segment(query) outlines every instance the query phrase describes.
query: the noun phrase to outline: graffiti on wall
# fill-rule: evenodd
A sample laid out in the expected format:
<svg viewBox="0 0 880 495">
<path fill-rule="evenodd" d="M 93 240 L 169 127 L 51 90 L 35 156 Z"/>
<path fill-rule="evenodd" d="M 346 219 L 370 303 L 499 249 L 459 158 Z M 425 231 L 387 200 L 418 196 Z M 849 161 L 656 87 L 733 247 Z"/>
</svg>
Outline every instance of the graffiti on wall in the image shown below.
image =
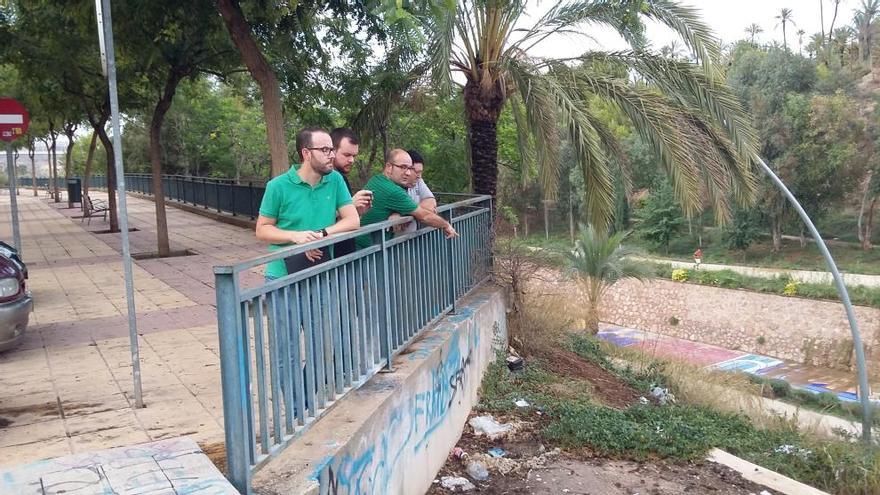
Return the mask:
<svg viewBox="0 0 880 495">
<path fill-rule="evenodd" d="M 352 494 L 371 493 L 378 487 L 389 486 L 397 470 L 403 469 L 400 462 L 402 457 L 417 454 L 428 446 L 434 432 L 445 424 L 454 405 L 463 398 L 470 380 L 472 365 L 475 361 L 474 352 L 480 345 L 480 330 L 472 318 L 462 318 L 443 330 L 449 332 L 448 346 L 440 350 L 440 359 L 430 371 L 430 383 L 422 390 L 414 394 L 404 394 L 402 401 L 391 410 L 385 423 L 375 436 L 363 441 L 369 443 L 344 453 L 324 459 L 315 470 L 312 477 L 319 480 L 322 494 L 348 493 Z M 439 341 L 432 340 L 426 344 L 432 350 L 439 346 Z"/>
</svg>

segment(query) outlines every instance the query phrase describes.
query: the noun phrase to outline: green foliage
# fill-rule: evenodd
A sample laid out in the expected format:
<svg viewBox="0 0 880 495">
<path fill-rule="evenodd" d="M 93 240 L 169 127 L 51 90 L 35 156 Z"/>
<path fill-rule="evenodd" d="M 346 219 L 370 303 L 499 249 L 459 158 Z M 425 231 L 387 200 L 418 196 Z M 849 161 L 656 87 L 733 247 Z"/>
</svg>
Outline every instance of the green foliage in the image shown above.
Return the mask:
<svg viewBox="0 0 880 495">
<path fill-rule="evenodd" d="M 752 277 L 740 274 L 731 270 L 706 270 L 673 269 L 670 264 L 654 263 L 645 263 L 646 266 L 651 266 L 658 278 L 670 279 L 685 282 L 735 289 L 745 289 L 780 295 L 795 295 L 806 298 L 840 301 L 835 285 L 829 284 L 795 283 L 790 277 L 778 277 L 772 278 Z M 860 286 L 846 286 L 853 304 L 870 307 L 880 308 L 880 288 Z"/>
<path fill-rule="evenodd" d="M 685 221 L 680 208 L 672 195 L 672 188 L 668 181 L 661 177 L 655 181 L 650 194 L 643 207 L 638 213 L 641 218 L 641 222 L 637 230 L 641 237 L 668 252 L 669 242 L 678 235 Z"/>
<path fill-rule="evenodd" d="M 478 410 L 525 416 L 531 412 L 515 407 L 512 401 L 523 398 L 543 410 L 546 421 L 540 435 L 549 443 L 575 450 L 586 449 L 604 456 L 643 459 L 660 457 L 687 460 L 702 459 L 710 448 L 720 448 L 769 469 L 832 493 L 875 493 L 880 485 L 880 447 L 840 440 L 815 439 L 800 433 L 787 422 L 781 420 L 765 429 L 756 428 L 745 416 L 720 412 L 704 407 L 678 403 L 663 406 L 635 405 L 623 410 L 606 407 L 591 398 L 589 383 L 550 372 L 541 360 L 528 361 L 522 373 L 509 373 L 500 358 L 490 366 L 484 378 Z M 653 367 L 637 381 L 632 381 L 630 369 L 615 368 L 599 343 L 587 337 L 576 337 L 568 346 L 643 391 L 652 385 L 663 383 L 662 367 Z M 817 405 L 832 399 L 816 396 Z M 773 386 L 782 390 L 786 388 L 773 382 Z"/>
<path fill-rule="evenodd" d="M 724 239 L 728 248 L 744 251 L 758 238 L 760 231 L 760 214 L 757 210 L 751 209 L 737 209 L 734 214 L 732 221 L 724 230 Z"/>
</svg>

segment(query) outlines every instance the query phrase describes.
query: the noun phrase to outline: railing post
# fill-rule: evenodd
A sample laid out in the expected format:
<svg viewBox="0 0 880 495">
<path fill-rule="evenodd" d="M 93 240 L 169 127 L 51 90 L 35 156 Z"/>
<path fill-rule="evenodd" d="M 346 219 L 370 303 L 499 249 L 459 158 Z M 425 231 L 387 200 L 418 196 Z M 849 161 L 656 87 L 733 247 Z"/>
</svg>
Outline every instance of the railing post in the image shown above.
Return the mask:
<svg viewBox="0 0 880 495">
<path fill-rule="evenodd" d="M 370 233 L 374 244 L 379 244 L 381 249 L 378 253 L 378 260 L 380 265 L 377 274 L 378 280 L 375 288 L 377 293 L 379 328 L 380 351 L 382 355 L 386 360 L 386 364 L 382 371 L 388 372 L 393 371 L 393 367 L 392 358 L 394 350 L 390 325 L 389 272 L 387 250 L 384 229 Z"/>
<path fill-rule="evenodd" d="M 245 344 L 242 331 L 239 327 L 239 306 L 236 284 L 236 275 L 227 268 L 215 268 L 215 279 L 222 387 L 225 438 L 228 479 L 239 492 L 246 495 L 251 494 L 248 446 L 251 440 L 247 436 L 248 429 L 245 423 L 246 396 L 248 392 L 246 378 L 248 364 L 245 360 Z"/>
<path fill-rule="evenodd" d="M 221 185 L 220 181 L 216 181 L 218 182 L 215 182 L 216 194 L 216 204 L 217 214 L 221 213 L 220 202 L 220 185 Z"/>
<path fill-rule="evenodd" d="M 204 209 L 209 209 L 208 203 L 207 200 L 207 178 L 203 178 L 203 195 Z"/>
<path fill-rule="evenodd" d="M 456 294 L 455 273 L 454 268 L 455 266 L 452 239 L 445 239 L 443 243 L 446 253 L 445 259 L 446 263 L 447 292 L 451 306 L 450 313 L 455 313 Z M 443 218 L 452 225 L 453 218 L 452 215 L 452 210 L 451 208 L 441 213 Z"/>
<path fill-rule="evenodd" d="M 254 210 L 255 210 L 254 205 L 254 193 L 253 182 L 248 182 L 249 198 L 249 205 L 250 219 L 253 220 L 255 219 Z"/>
</svg>

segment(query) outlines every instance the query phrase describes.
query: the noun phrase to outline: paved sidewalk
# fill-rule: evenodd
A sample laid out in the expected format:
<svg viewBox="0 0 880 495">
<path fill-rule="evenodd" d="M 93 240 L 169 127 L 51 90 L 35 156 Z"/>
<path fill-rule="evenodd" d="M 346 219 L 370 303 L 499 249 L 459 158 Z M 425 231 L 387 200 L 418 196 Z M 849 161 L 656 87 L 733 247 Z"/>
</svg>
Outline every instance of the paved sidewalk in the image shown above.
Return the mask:
<svg viewBox="0 0 880 495">
<path fill-rule="evenodd" d="M 803 283 L 830 284 L 833 280 L 830 272 L 820 271 L 792 270 L 777 268 L 769 268 L 735 265 L 730 265 L 702 263 L 699 269 L 713 271 L 730 270 L 743 275 L 755 277 L 770 278 L 786 276 Z M 880 287 L 880 276 L 851 273 L 842 273 L 844 283 L 848 286 Z M 663 258 L 651 257 L 637 257 L 636 259 L 657 263 L 669 264 L 674 268 L 694 269 L 694 263 Z"/>
<path fill-rule="evenodd" d="M 35 307 L 24 343 L 19 349 L 0 354 L 0 468 L 41 459 L 187 435 L 209 450 L 223 440 L 218 344 L 212 266 L 249 258 L 265 252 L 251 231 L 173 208 L 166 209 L 173 250 L 191 250 L 192 256 L 134 261 L 134 279 L 145 409 L 132 410 L 133 398 L 127 315 L 119 234 L 100 233 L 109 228 L 109 222 L 93 218 L 89 226 L 76 217 L 82 212 L 22 190 L 19 201 L 23 257 L 29 268 L 29 289 L 33 292 Z M 156 251 L 154 203 L 128 196 L 130 226 L 139 230 L 130 233 L 132 254 Z M 8 193 L 0 196 L 0 239 L 12 241 Z M 244 278 L 257 284 L 262 277 L 256 272 Z M 107 196 L 93 191 L 95 197 Z"/>
</svg>

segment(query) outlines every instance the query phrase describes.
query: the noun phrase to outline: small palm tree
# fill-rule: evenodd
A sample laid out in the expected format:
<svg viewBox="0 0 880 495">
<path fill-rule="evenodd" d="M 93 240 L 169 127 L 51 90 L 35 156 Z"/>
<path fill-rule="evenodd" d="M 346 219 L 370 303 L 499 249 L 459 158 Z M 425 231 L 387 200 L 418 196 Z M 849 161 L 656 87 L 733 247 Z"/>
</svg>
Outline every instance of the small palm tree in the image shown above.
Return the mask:
<svg viewBox="0 0 880 495">
<path fill-rule="evenodd" d="M 803 37 L 806 33 L 806 31 L 802 29 L 799 29 L 796 34 L 798 35 L 798 51 L 799 55 L 802 55 L 803 41 Z"/>
<path fill-rule="evenodd" d="M 786 28 L 788 23 L 795 25 L 792 14 L 793 14 L 792 10 L 788 8 L 782 8 L 779 14 L 774 17 L 780 21 L 777 26 L 781 25 L 783 33 L 783 45 L 787 50 L 787 43 Z"/>
<path fill-rule="evenodd" d="M 580 284 L 582 292 L 586 299 L 586 326 L 595 335 L 598 331 L 600 302 L 606 290 L 619 281 L 626 278 L 634 278 L 640 280 L 650 278 L 652 274 L 648 268 L 628 258 L 639 252 L 621 244 L 628 233 L 620 232 L 609 236 L 601 234 L 591 225 L 587 226 L 581 225 L 579 236 L 576 241 L 574 250 L 567 255 L 567 273 Z"/>
<path fill-rule="evenodd" d="M 745 28 L 745 31 L 749 36 L 750 43 L 755 44 L 755 40 L 756 36 L 764 31 L 757 23 L 753 23 Z"/>
</svg>

